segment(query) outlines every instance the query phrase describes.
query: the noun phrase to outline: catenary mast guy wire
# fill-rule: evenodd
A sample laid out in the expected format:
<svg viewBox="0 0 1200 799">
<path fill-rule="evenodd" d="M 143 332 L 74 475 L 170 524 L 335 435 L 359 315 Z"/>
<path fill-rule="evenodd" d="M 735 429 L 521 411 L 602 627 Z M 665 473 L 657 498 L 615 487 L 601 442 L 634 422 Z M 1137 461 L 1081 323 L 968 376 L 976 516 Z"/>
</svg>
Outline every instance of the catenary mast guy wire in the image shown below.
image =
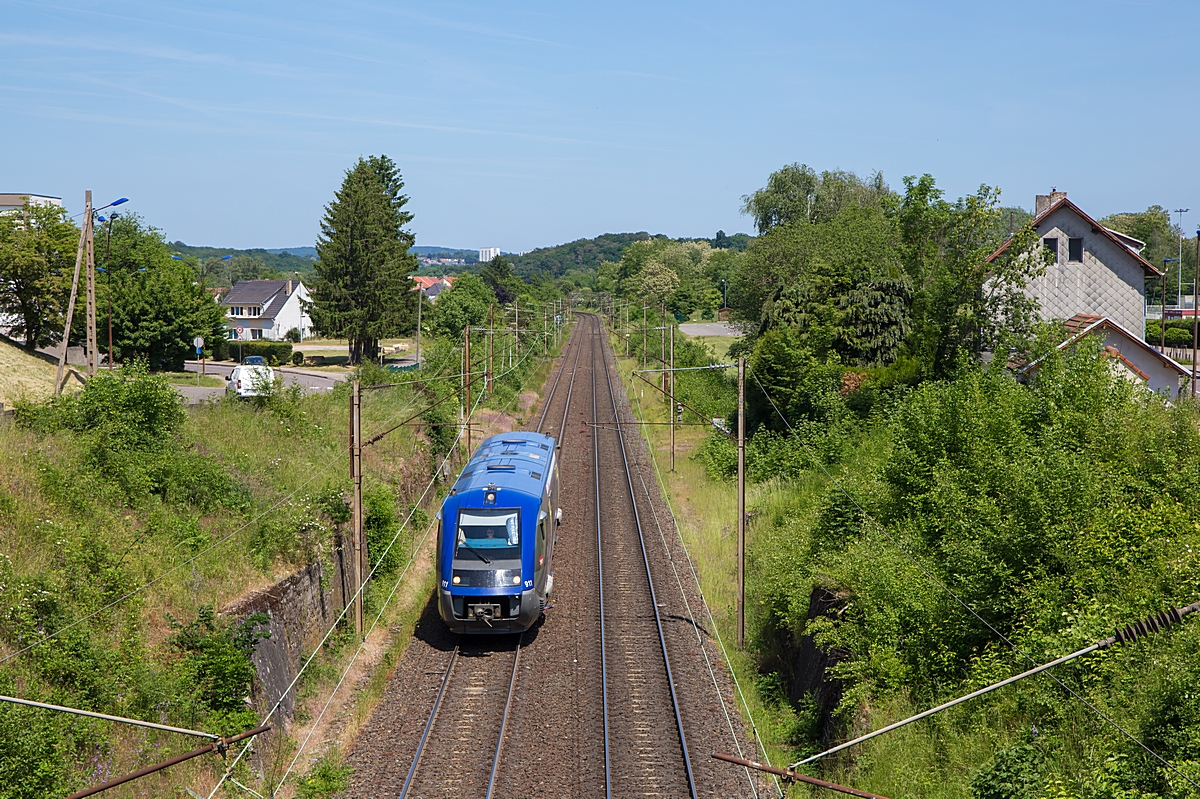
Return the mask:
<svg viewBox="0 0 1200 799">
<path fill-rule="evenodd" d="M 832 485 L 852 503 L 866 521 L 889 541 L 935 585 L 1015 652 L 1035 666 L 1039 663 L 988 622 L 885 530 L 883 526 L 868 513 L 851 493 L 838 482 L 795 430 L 780 410 L 755 373 L 749 370 L 759 388 L 777 415 L 819 468 Z M 1046 672 L 1048 677 L 1132 742 L 1194 787 L 1200 789 L 1199 784 L 1136 737 L 1052 673 Z M 798 761 L 792 768 L 806 761 Z"/>
</svg>

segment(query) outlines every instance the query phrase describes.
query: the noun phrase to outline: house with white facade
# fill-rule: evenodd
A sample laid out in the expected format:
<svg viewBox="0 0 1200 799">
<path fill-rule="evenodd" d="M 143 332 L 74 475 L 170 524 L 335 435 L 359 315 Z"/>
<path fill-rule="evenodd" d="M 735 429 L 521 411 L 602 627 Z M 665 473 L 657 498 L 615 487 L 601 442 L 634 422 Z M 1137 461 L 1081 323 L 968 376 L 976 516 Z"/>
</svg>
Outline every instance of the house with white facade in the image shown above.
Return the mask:
<svg viewBox="0 0 1200 799">
<path fill-rule="evenodd" d="M 1145 342 L 1142 337 L 1111 319 L 1091 314 L 1078 314 L 1063 322 L 1070 336 L 1057 347 L 1058 351 L 1069 349 L 1088 336 L 1097 336 L 1101 338 L 1102 353 L 1115 373 L 1135 384 L 1176 400 L 1182 388 L 1188 384 L 1189 370 Z M 1044 359 L 1038 359 L 1018 370 L 1019 374 L 1026 376 L 1034 374 Z"/>
<path fill-rule="evenodd" d="M 1053 191 L 1048 195 L 1037 195 L 1032 226 L 1042 238 L 1042 247 L 1054 254 L 1054 262 L 1042 277 L 1034 278 L 1026 288 L 1027 294 L 1038 301 L 1043 319 L 1069 319 L 1077 314 L 1089 314 L 1107 318 L 1126 330 L 1140 333 L 1144 330 L 1146 297 L 1146 278 L 1160 278 L 1161 271 L 1139 254 L 1144 247 L 1142 242 L 1102 226 L 1069 200 L 1066 192 Z M 986 259 L 990 264 L 1009 247 L 1011 238 Z"/>
<path fill-rule="evenodd" d="M 32 205 L 62 206 L 62 199 L 58 197 L 28 193 L 10 193 L 0 192 L 0 213 L 19 210 L 25 205 L 26 199 Z"/>
<path fill-rule="evenodd" d="M 226 322 L 232 340 L 263 340 L 282 341 L 291 329 L 299 330 L 302 340 L 312 336 L 312 321 L 305 308 L 309 300 L 308 291 L 299 280 L 240 280 L 225 296 L 222 302 L 226 313 Z"/>
</svg>

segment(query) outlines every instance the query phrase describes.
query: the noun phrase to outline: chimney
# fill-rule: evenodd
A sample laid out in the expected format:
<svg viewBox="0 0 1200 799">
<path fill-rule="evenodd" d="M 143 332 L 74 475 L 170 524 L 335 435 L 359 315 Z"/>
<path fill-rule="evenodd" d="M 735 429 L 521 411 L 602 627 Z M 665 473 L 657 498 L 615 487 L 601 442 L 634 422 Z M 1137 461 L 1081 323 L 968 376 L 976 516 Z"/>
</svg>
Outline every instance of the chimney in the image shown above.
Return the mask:
<svg viewBox="0 0 1200 799">
<path fill-rule="evenodd" d="M 288 279 L 286 283 L 286 293 L 289 297 L 292 293 L 293 289 L 293 279 Z"/>
<path fill-rule="evenodd" d="M 1052 187 L 1050 195 L 1036 195 L 1035 206 L 1035 216 L 1039 216 L 1060 201 L 1066 199 L 1068 193 L 1064 191 L 1057 191 L 1056 187 Z"/>
</svg>

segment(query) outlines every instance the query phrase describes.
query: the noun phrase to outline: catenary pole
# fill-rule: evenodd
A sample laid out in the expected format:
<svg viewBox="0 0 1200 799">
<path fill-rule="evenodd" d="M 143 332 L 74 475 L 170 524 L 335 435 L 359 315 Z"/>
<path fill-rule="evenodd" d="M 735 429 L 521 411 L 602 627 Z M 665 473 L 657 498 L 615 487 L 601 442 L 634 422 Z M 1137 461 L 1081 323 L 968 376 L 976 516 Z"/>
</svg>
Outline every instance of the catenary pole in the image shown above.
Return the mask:
<svg viewBox="0 0 1200 799">
<path fill-rule="evenodd" d="M 488 363 L 486 385 L 488 391 L 494 393 L 494 388 L 492 383 L 494 372 L 494 334 L 495 322 L 494 317 L 495 305 L 493 302 L 489 307 L 488 353 Z"/>
<path fill-rule="evenodd" d="M 1200 230 L 1197 230 L 1197 258 L 1195 266 L 1193 292 L 1193 336 L 1191 382 L 1191 397 L 1195 399 L 1197 392 L 1197 351 L 1200 346 L 1200 309 L 1196 308 L 1199 304 L 1196 300 L 1200 294 L 1196 287 L 1200 282 Z"/>
<path fill-rule="evenodd" d="M 422 309 L 424 293 L 422 286 L 418 282 L 417 291 L 418 295 L 417 304 L 417 318 L 415 342 L 415 368 L 420 371 L 421 365 L 421 339 Z"/>
<path fill-rule="evenodd" d="M 97 351 L 98 347 L 97 334 L 95 280 L 94 225 L 92 220 L 87 226 L 86 273 L 86 301 L 87 373 L 90 378 L 96 374 L 98 362 Z"/>
<path fill-rule="evenodd" d="M 670 430 L 670 471 L 675 472 L 675 439 L 676 417 L 675 388 L 674 361 L 674 324 L 670 330 L 670 346 L 669 385 L 670 389 L 669 398 Z"/>
<path fill-rule="evenodd" d="M 737 437 L 737 644 L 740 649 L 744 646 L 745 628 L 744 612 L 745 516 L 745 357 L 741 355 L 738 359 Z"/>
<path fill-rule="evenodd" d="M 106 229 L 106 264 L 105 269 L 106 277 L 108 308 L 108 318 L 107 322 L 108 334 L 108 371 L 113 371 L 113 343 L 112 310 L 111 259 L 111 230 L 114 213 L 109 213 L 108 222 Z M 202 374 L 204 369 L 202 359 Z"/>
<path fill-rule="evenodd" d="M 363 538 L 363 527 L 361 448 L 361 382 L 355 379 L 352 386 L 351 407 L 351 474 L 353 481 L 353 501 L 352 516 L 354 592 L 353 611 L 356 635 L 362 636 L 363 631 L 363 602 L 361 589 L 363 581 L 363 564 L 365 560 L 365 548 Z"/>
<path fill-rule="evenodd" d="M 471 396 L 469 376 L 471 372 L 471 351 L 470 326 L 468 323 L 465 330 L 464 363 L 464 369 L 463 380 L 465 397 L 464 402 L 464 413 L 466 452 L 468 459 L 472 453 L 471 438 L 471 422 L 470 418 Z"/>
</svg>

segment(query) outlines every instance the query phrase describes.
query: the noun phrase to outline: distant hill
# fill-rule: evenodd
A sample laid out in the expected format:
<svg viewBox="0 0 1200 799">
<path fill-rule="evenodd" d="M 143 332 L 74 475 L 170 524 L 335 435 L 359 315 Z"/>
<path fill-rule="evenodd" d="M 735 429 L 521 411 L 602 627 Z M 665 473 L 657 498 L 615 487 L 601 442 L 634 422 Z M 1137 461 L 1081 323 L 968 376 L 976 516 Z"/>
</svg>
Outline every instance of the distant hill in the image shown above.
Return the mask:
<svg viewBox="0 0 1200 799">
<path fill-rule="evenodd" d="M 601 261 L 619 261 L 623 250 L 632 242 L 652 238 L 647 232 L 632 233 L 615 233 L 603 234 L 592 239 L 581 239 L 557 246 L 535 249 L 521 256 L 510 256 L 516 272 L 526 276 L 536 272 L 545 272 L 554 277 L 561 276 L 576 268 L 597 268 Z"/>
<path fill-rule="evenodd" d="M 306 247 L 272 248 L 265 249 L 265 252 L 275 254 L 288 254 L 313 260 L 317 259 L 316 247 L 308 246 Z"/>
</svg>

